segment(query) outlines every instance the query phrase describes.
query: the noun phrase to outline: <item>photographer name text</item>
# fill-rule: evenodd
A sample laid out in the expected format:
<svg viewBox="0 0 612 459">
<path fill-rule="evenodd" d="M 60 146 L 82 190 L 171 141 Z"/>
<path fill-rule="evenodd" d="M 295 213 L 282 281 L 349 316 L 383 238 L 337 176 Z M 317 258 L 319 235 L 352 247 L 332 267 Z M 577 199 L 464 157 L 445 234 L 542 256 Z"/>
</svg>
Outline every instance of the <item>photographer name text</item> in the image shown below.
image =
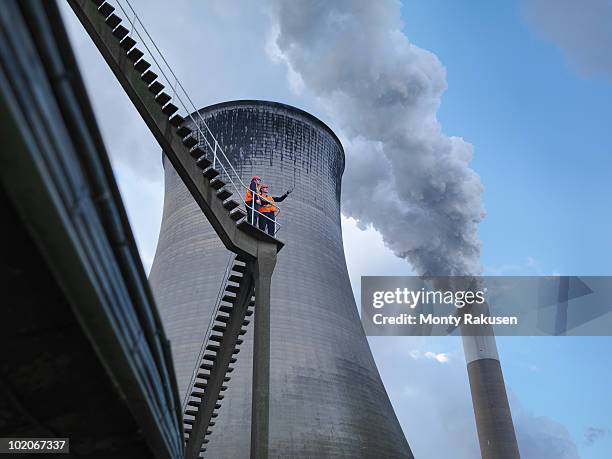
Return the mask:
<svg viewBox="0 0 612 459">
<path fill-rule="evenodd" d="M 388 316 L 381 313 L 377 313 L 372 316 L 372 320 L 375 325 L 441 325 L 458 327 L 462 325 L 518 325 L 518 318 L 515 316 L 504 316 L 494 317 L 482 314 L 476 314 L 465 313 L 461 315 L 436 316 L 430 313 L 426 314 L 422 313 L 416 314 L 412 313 L 404 313 Z"/>
</svg>

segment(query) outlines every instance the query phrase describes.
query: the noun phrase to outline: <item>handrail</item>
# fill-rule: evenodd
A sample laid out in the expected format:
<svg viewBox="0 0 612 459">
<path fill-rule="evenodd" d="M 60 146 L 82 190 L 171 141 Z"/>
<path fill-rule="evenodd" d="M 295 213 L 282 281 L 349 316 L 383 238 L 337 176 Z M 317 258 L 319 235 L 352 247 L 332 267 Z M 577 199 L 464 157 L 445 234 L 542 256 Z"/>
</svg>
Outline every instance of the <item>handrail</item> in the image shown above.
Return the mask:
<svg viewBox="0 0 612 459">
<path fill-rule="evenodd" d="M 225 290 L 233 264 L 235 260 L 235 254 L 230 254 L 222 282 L 215 301 L 215 306 L 205 333 L 201 348 L 199 352 L 195 367 L 183 401 L 183 413 L 185 412 L 190 396 L 190 392 L 194 386 L 203 356 L 212 331 L 213 326 L 220 307 L 222 294 Z"/>
<path fill-rule="evenodd" d="M 173 95 L 187 113 L 187 115 L 205 143 L 213 154 L 213 167 L 216 167 L 217 159 L 218 158 L 217 151 L 220 151 L 219 163 L 238 196 L 242 195 L 239 187 L 235 182 L 230 171 L 234 173 L 239 184 L 244 190 L 251 190 L 245 185 L 240 176 L 227 156 L 200 112 L 196 107 L 188 93 L 167 61 L 129 0 L 124 0 L 133 14 L 133 18 L 130 22 L 132 29 L 138 36 L 162 75 L 169 87 L 173 88 Z M 137 22 L 140 23 L 144 33 L 174 79 L 169 78 L 164 69 L 147 43 L 144 37 L 137 28 Z M 127 18 L 130 16 L 122 4 L 120 0 L 113 0 L 123 12 Z M 258 216 L 269 220 L 273 220 L 260 211 L 253 209 Z M 282 225 L 281 225 L 274 220 L 275 225 L 274 234 L 276 234 Z M 202 124 L 211 138 L 212 145 L 205 132 L 202 131 L 201 126 Z M 188 103 L 184 101 L 177 89 L 181 90 Z M 230 170 L 222 162 L 220 157 L 224 158 L 228 165 Z M 200 123 L 194 118 L 193 113 L 197 113 Z M 264 197 L 257 190 L 255 194 L 260 197 Z M 275 203 L 276 207 L 280 213 L 280 207 Z M 191 109 L 188 108 L 187 104 L 191 105 Z"/>
</svg>

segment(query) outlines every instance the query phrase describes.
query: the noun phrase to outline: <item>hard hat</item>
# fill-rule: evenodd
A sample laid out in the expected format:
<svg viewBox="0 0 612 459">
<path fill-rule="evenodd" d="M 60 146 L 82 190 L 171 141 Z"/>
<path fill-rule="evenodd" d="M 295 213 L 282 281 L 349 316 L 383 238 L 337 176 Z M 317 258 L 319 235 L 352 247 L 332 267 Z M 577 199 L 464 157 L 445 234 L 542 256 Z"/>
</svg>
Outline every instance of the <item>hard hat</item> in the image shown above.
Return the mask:
<svg viewBox="0 0 612 459">
<path fill-rule="evenodd" d="M 252 181 L 256 180 L 260 180 L 262 179 L 258 176 L 253 176 L 251 180 Z"/>
</svg>

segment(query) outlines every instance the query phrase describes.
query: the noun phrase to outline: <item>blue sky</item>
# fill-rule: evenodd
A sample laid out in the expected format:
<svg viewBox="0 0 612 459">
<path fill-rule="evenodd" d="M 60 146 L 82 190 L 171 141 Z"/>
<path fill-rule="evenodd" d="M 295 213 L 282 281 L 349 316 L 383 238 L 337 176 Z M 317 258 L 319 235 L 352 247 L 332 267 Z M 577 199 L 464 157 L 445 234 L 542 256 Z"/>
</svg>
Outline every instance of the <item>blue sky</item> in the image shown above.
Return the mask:
<svg viewBox="0 0 612 459">
<path fill-rule="evenodd" d="M 608 210 L 612 187 L 612 149 L 609 136 L 612 117 L 612 81 L 604 78 L 585 78 L 567 61 L 562 50 L 542 37 L 538 30 L 529 26 L 519 2 L 487 2 L 411 1 L 405 1 L 402 11 L 406 34 L 413 43 L 435 53 L 446 67 L 448 85 L 438 115 L 447 134 L 464 136 L 475 148 L 473 167 L 480 175 L 485 188 L 484 197 L 487 215 L 480 227 L 485 273 L 517 275 L 553 274 L 610 275 L 612 254 L 612 215 Z M 609 363 L 612 338 L 498 338 L 507 384 L 533 412 L 552 417 L 567 426 L 583 458 L 604 459 L 612 456 L 612 438 L 610 434 L 589 447 L 584 440 L 585 430 L 593 426 L 611 429 L 612 395 L 612 370 Z"/>
<path fill-rule="evenodd" d="M 437 114 L 445 134 L 463 137 L 475 147 L 472 166 L 481 177 L 487 216 L 479 227 L 485 275 L 536 275 L 545 274 L 608 275 L 612 250 L 612 217 L 607 210 L 611 187 L 612 158 L 607 131 L 612 119 L 612 65 L 610 61 L 586 62 L 575 54 L 602 56 L 567 45 L 546 20 L 560 13 L 555 4 L 567 5 L 567 0 L 527 0 L 520 2 L 405 0 L 401 9 L 405 35 L 412 43 L 435 54 L 446 69 L 448 86 Z M 498 338 L 498 344 L 524 459 L 544 459 L 541 452 L 566 442 L 570 451 L 564 458 L 609 459 L 612 453 L 612 371 L 609 366 L 612 338 Z M 308 90 L 295 92 L 283 63 L 269 57 L 270 20 L 261 2 L 241 1 L 238 7 L 222 1 L 184 1 L 171 17 L 163 14 L 168 3 L 150 0 L 133 2 L 196 103 L 203 106 L 225 100 L 244 98 L 276 100 L 298 106 L 337 126 Z M 388 337 L 370 339 L 373 353 L 397 414 L 417 458 L 421 459 L 477 457 L 477 442 L 461 345 L 456 338 L 419 338 Z M 154 254 L 162 209 L 163 183 L 159 147 L 77 21 L 65 6 L 65 17 L 109 152 L 145 267 L 149 268 Z M 375 230 L 359 231 L 353 220 L 343 219 L 346 258 L 357 299 L 361 275 L 407 275 L 412 271 L 406 262 L 393 256 Z M 590 43 L 571 22 L 572 14 L 564 14 L 571 44 Z M 610 0 L 584 1 L 580 14 L 600 14 L 593 6 Z M 527 21 L 524 7 L 533 4 L 541 4 L 534 20 Z M 585 440 L 590 428 L 602 433 L 591 445 Z M 589 63 L 602 75 L 589 77 Z M 606 50 L 612 48 L 612 41 L 598 40 Z"/>
</svg>

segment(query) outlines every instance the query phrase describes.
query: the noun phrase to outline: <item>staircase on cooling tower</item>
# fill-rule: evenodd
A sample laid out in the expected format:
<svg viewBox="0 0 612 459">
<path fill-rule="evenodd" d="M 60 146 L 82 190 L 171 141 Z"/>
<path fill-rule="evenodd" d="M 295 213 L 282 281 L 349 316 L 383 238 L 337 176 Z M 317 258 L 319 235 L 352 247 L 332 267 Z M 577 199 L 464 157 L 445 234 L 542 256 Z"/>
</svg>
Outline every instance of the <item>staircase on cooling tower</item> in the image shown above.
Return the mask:
<svg viewBox="0 0 612 459">
<path fill-rule="evenodd" d="M 203 133 L 194 121 L 198 135 L 185 126 L 186 119 L 177 113 L 178 109 L 153 70 L 128 29 L 122 25 L 113 5 L 103 0 L 69 0 L 70 5 L 128 95 L 181 178 L 226 247 L 236 255 L 231 271 L 224 281 L 224 296 L 220 299 L 214 321 L 205 337 L 186 401 L 184 415 L 186 458 L 196 458 L 203 453 L 216 416 L 234 363 L 247 326 L 255 304 L 254 292 L 258 291 L 258 315 L 264 320 L 269 313 L 270 291 L 270 280 L 277 253 L 283 246 L 282 242 L 249 224 L 239 204 L 243 190 L 232 178 L 232 164 L 224 165 L 221 155 L 225 156 L 211 132 Z M 268 371 L 263 358 L 253 362 L 255 366 L 263 364 L 261 373 Z M 192 121 L 192 116 L 179 95 L 179 104 L 183 105 Z M 231 184 L 226 184 L 220 177 L 229 177 Z M 235 192 L 240 196 L 232 199 Z M 238 176 L 237 181 L 244 187 Z M 267 425 L 262 431 L 267 433 Z M 154 62 L 161 66 L 153 56 Z M 261 416 L 267 416 L 267 410 Z"/>
<path fill-rule="evenodd" d="M 236 355 L 240 350 L 239 346 L 244 342 L 241 336 L 247 332 L 246 326 L 251 322 L 247 317 L 252 316 L 255 303 L 252 278 L 248 265 L 244 261 L 231 257 L 223 283 L 224 289 L 220 291 L 216 310 L 211 319 L 186 397 L 184 408 L 185 440 L 188 442 L 193 431 L 203 432 L 202 441 L 205 446 L 210 441 L 206 437 L 212 433 L 211 429 L 215 424 L 213 420 L 218 416 L 217 412 L 224 397 L 223 393 L 227 388 L 226 383 L 230 381 L 230 374 L 233 370 L 232 364 L 236 362 Z M 217 398 L 206 396 L 210 393 L 217 394 Z M 207 450 L 204 445 L 200 450 L 201 454 Z"/>
</svg>

